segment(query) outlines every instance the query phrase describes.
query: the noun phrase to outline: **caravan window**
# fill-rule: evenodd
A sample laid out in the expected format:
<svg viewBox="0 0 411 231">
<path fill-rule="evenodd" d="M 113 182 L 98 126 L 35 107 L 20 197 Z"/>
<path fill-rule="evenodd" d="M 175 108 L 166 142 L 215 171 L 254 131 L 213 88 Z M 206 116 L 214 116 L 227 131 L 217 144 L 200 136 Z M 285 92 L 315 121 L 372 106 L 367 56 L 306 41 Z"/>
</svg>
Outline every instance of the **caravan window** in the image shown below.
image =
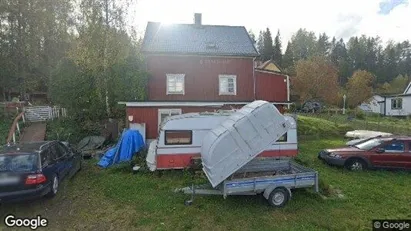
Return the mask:
<svg viewBox="0 0 411 231">
<path fill-rule="evenodd" d="M 284 135 L 279 138 L 276 142 L 287 142 L 287 133 L 284 134 Z"/>
<path fill-rule="evenodd" d="M 192 144 L 192 131 L 190 130 L 166 130 L 165 133 L 165 144 L 168 145 L 185 145 Z"/>
</svg>

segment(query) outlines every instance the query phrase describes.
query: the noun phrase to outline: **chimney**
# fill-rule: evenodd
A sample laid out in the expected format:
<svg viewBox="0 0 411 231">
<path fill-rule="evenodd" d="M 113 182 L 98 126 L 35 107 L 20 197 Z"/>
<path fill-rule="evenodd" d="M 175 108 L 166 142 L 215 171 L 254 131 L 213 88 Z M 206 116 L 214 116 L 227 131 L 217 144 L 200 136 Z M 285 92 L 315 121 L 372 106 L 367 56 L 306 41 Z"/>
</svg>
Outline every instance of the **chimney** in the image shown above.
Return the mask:
<svg viewBox="0 0 411 231">
<path fill-rule="evenodd" d="M 203 23 L 201 21 L 202 19 L 202 14 L 200 13 L 195 13 L 194 16 L 194 24 L 198 26 L 199 26 Z"/>
</svg>

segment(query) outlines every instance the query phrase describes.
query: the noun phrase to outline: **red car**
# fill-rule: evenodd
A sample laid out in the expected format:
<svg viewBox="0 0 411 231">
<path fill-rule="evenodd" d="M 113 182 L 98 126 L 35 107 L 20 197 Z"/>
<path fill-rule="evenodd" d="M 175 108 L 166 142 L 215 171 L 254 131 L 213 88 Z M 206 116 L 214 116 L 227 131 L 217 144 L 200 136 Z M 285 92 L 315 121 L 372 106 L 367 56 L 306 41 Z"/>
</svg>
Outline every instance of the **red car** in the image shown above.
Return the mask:
<svg viewBox="0 0 411 231">
<path fill-rule="evenodd" d="M 353 145 L 341 148 L 321 150 L 317 157 L 331 165 L 343 166 L 351 170 L 359 170 L 379 168 L 392 169 L 411 169 L 411 137 L 402 137 L 393 136 L 389 137 L 377 137 L 369 139 Z"/>
</svg>

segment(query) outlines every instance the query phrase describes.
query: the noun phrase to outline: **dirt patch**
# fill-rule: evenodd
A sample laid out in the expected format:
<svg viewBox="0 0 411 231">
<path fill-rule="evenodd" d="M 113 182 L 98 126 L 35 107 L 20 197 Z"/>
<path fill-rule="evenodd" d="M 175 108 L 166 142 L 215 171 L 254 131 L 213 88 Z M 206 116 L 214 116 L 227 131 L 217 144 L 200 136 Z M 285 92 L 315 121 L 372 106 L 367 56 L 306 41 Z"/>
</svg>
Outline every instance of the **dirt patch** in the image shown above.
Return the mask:
<svg viewBox="0 0 411 231">
<path fill-rule="evenodd" d="M 46 133 L 46 124 L 44 123 L 33 123 L 27 127 L 23 129 L 23 131 L 22 135 L 20 139 L 20 142 L 27 142 L 44 141 Z"/>
</svg>

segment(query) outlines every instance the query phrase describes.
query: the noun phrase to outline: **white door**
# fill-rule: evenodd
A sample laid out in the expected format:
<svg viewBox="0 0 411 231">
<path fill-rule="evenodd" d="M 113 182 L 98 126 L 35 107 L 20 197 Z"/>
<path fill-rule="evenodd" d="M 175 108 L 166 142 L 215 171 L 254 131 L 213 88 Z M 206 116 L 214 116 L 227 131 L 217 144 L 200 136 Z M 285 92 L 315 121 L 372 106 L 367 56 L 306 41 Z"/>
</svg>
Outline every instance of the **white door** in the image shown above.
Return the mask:
<svg viewBox="0 0 411 231">
<path fill-rule="evenodd" d="M 382 114 L 384 114 L 385 104 L 386 103 L 379 103 L 380 110 L 380 114 L 384 115 Z"/>
<path fill-rule="evenodd" d="M 146 124 L 144 123 L 130 123 L 129 127 L 131 128 L 129 129 L 140 131 L 138 132 L 142 135 L 144 142 L 146 139 Z"/>
</svg>

